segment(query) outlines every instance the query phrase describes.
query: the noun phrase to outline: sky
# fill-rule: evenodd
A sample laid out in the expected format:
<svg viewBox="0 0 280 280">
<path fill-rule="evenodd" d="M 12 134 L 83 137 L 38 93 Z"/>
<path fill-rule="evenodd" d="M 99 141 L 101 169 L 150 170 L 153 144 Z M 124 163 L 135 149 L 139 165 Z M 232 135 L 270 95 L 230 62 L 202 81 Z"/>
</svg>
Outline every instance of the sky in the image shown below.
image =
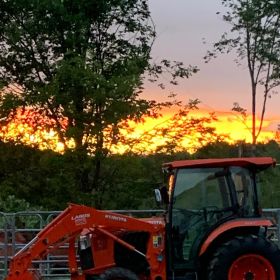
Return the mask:
<svg viewBox="0 0 280 280">
<path fill-rule="evenodd" d="M 223 21 L 221 16 L 215 13 L 223 10 L 220 0 L 149 0 L 149 3 L 152 17 L 155 24 L 158 36 L 154 44 L 152 54 L 155 61 L 160 61 L 162 57 L 181 61 L 188 65 L 196 65 L 201 71 L 182 83 L 172 90 L 179 95 L 180 99 L 187 102 L 187 100 L 197 98 L 202 101 L 201 107 L 210 111 L 225 112 L 230 112 L 234 102 L 238 102 L 241 106 L 246 108 L 250 113 L 251 109 L 250 86 L 249 75 L 245 65 L 239 67 L 234 61 L 234 54 L 230 55 L 223 55 L 207 64 L 203 62 L 203 57 L 214 42 L 218 40 L 224 31 L 229 30 L 229 26 Z M 268 101 L 266 118 L 271 121 L 271 128 L 275 129 L 280 121 L 279 103 L 280 98 L 279 94 L 274 96 Z M 149 86 L 145 94 L 151 95 L 156 99 L 160 99 L 162 95 L 161 90 Z"/>
<path fill-rule="evenodd" d="M 201 101 L 199 113 L 215 112 L 219 120 L 212 123 L 218 134 L 228 134 L 232 141 L 240 140 L 251 141 L 251 120 L 248 119 L 246 125 L 240 119 L 237 114 L 231 111 L 234 102 L 237 102 L 250 113 L 251 109 L 250 84 L 249 75 L 245 65 L 237 66 L 234 61 L 234 55 L 223 55 L 208 63 L 204 63 L 203 58 L 214 42 L 218 41 L 222 33 L 230 29 L 229 27 L 216 12 L 224 10 L 220 0 L 148 0 L 152 17 L 157 30 L 157 38 L 153 46 L 152 55 L 155 62 L 159 62 L 164 58 L 183 62 L 186 66 L 191 65 L 196 66 L 201 70 L 189 79 L 180 82 L 179 86 L 168 88 L 165 94 L 156 86 L 147 85 L 142 97 L 147 99 L 164 100 L 170 91 L 174 92 L 183 103 L 187 103 L 189 99 L 197 99 Z M 280 122 L 280 112 L 279 108 L 280 94 L 274 96 L 268 101 L 266 119 L 263 126 L 263 132 L 258 139 L 263 142 L 274 138 L 277 127 Z M 51 144 L 59 151 L 63 149 L 52 131 L 43 136 L 46 131 L 42 131 L 35 135 L 27 131 L 26 127 L 15 124 L 8 128 L 14 136 L 16 128 L 20 136 L 24 138 L 22 142 L 39 143 L 40 138 L 52 140 Z M 164 124 L 172 116 L 170 111 L 164 113 L 163 118 L 148 120 L 141 126 L 137 127 L 134 135 L 137 139 L 160 124 Z M 197 117 L 202 116 L 196 112 Z"/>
</svg>

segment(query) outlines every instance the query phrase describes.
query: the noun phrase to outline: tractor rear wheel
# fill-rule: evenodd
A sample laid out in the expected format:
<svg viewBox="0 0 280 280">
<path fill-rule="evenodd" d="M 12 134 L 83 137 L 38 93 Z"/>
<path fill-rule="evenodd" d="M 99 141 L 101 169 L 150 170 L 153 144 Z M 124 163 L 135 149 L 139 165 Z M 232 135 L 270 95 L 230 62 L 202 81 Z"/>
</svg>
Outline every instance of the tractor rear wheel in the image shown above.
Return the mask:
<svg viewBox="0 0 280 280">
<path fill-rule="evenodd" d="M 100 276 L 99 274 L 98 280 L 139 280 L 138 276 L 135 273 L 130 270 L 120 267 L 114 267 L 104 271 Z"/>
<path fill-rule="evenodd" d="M 208 279 L 213 280 L 280 280 L 280 251 L 277 246 L 265 238 L 254 236 L 237 237 L 225 243 L 217 249 L 213 256 L 213 259 L 209 262 L 208 271 Z"/>
</svg>

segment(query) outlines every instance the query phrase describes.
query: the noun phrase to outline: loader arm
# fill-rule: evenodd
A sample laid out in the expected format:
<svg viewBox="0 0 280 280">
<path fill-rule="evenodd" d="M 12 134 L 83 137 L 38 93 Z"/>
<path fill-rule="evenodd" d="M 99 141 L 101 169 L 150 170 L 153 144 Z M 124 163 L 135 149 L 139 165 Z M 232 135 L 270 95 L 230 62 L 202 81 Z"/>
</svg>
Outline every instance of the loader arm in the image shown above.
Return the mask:
<svg viewBox="0 0 280 280">
<path fill-rule="evenodd" d="M 87 229 L 88 231 L 99 230 L 99 231 L 132 250 L 137 250 L 133 247 L 115 236 L 112 232 L 121 230 L 142 231 L 146 231 L 152 234 L 160 231 L 163 232 L 164 225 L 160 224 L 154 224 L 147 221 L 111 212 L 97 210 L 93 208 L 81 205 L 71 204 L 49 224 L 32 240 L 13 257 L 10 263 L 9 273 L 5 280 L 27 280 L 38 279 L 38 278 L 31 268 L 32 261 L 41 259 L 53 250 L 62 244 L 69 242 L 69 251 L 68 255 L 69 263 L 69 268 L 71 275 L 71 279 L 85 279 L 85 276 L 78 274 L 78 266 L 76 260 L 76 254 L 75 243 L 77 236 L 79 236 L 83 230 Z"/>
</svg>

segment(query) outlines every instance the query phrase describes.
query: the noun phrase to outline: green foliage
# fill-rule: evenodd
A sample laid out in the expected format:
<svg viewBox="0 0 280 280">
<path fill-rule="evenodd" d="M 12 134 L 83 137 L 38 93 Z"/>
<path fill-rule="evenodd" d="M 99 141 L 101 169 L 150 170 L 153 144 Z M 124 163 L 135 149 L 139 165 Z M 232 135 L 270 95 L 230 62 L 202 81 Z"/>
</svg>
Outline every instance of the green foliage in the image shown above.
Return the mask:
<svg viewBox="0 0 280 280">
<path fill-rule="evenodd" d="M 261 203 L 262 207 L 269 208 L 280 208 L 280 188 L 279 184 L 280 178 L 280 166 L 277 165 L 276 167 L 259 174 L 259 188 L 261 199 Z M 265 145 L 258 144 L 256 152 L 257 156 L 271 156 L 276 159 L 278 164 L 280 161 L 280 152 L 279 145 L 276 141 L 271 141 Z"/>
<path fill-rule="evenodd" d="M 106 160 L 105 168 L 108 168 L 104 172 L 111 174 L 107 178 L 106 184 L 107 188 L 104 197 L 103 205 L 108 209 L 150 209 L 156 207 L 153 192 L 154 188 L 160 187 L 163 184 L 164 180 L 161 168 L 162 163 L 172 160 L 182 158 L 186 159 L 189 155 L 187 154 L 178 154 L 174 155 L 159 154 L 146 156 L 137 155 L 133 154 L 117 155 L 111 157 Z"/>
<path fill-rule="evenodd" d="M 239 149 L 238 145 L 232 145 L 226 142 L 218 141 L 217 142 L 211 143 L 200 148 L 195 154 L 195 158 L 221 158 L 234 157 L 238 157 L 238 149 Z"/>
<path fill-rule="evenodd" d="M 4 201 L 11 195 L 15 195 L 16 198 L 24 199 L 33 206 L 42 206 L 50 210 L 62 209 L 66 207 L 68 201 L 76 202 L 76 194 L 74 176 L 70 165 L 64 166 L 64 157 L 49 151 L 42 152 L 31 148 L 19 145 L 7 144 L 0 142 L 0 163 L 1 167 L 0 176 L 1 180 L 0 185 L 1 192 L 0 196 Z M 23 207 L 29 208 L 27 204 Z"/>
<path fill-rule="evenodd" d="M 16 84 L 22 87 L 23 92 L 20 97 L 16 95 L 13 99 L 22 99 L 22 103 L 26 106 L 33 106 L 55 121 L 57 130 L 62 133 L 64 142 L 70 138 L 75 140 L 77 148 L 83 145 L 87 146 L 91 144 L 96 148 L 98 139 L 104 128 L 128 117 L 132 118 L 147 111 L 149 107 L 149 102 L 139 99 L 136 90 L 142 85 L 141 76 L 148 65 L 150 47 L 155 37 L 155 33 L 152 25 L 149 21 L 149 13 L 146 1 L 131 0 L 127 1 L 62 1 L 58 0 L 50 1 L 33 1 L 10 0 L 1 2 L 0 11 L 0 21 L 1 29 L 0 33 L 1 49 L 0 65 L 2 69 L 0 75 L 2 80 L 9 84 Z M 15 105 L 7 102 L 4 95 L 2 105 L 14 110 Z M 68 120 L 68 127 L 66 131 L 61 121 L 64 117 Z M 85 140 L 91 135 L 90 141 Z"/>
<path fill-rule="evenodd" d="M 156 154 L 143 156 L 131 154 L 109 156 L 105 161 L 102 169 L 101 176 L 104 187 L 101 191 L 88 194 L 81 188 L 91 182 L 93 176 L 91 172 L 86 172 L 86 176 L 75 176 L 90 169 L 91 159 L 86 157 L 81 163 L 75 153 L 69 152 L 64 155 L 60 155 L 50 151 L 40 151 L 28 147 L 0 142 L 0 211 L 9 212 L 44 209 L 49 210 L 62 210 L 66 207 L 68 202 L 79 203 L 106 209 L 148 209 L 156 207 L 153 194 L 153 189 L 162 186 L 164 179 L 161 168 L 162 163 L 177 160 L 196 158 L 212 158 L 237 157 L 240 152 L 240 146 L 230 144 L 223 142 L 218 142 L 207 145 L 191 155 L 185 152 L 169 154 Z M 262 207 L 280 207 L 280 188 L 278 183 L 280 179 L 280 171 L 279 166 L 260 174 L 260 188 Z M 279 144 L 273 141 L 266 144 L 258 144 L 256 150 L 257 156 L 272 156 L 280 162 L 280 155 Z M 86 178 L 89 182 L 80 182 L 81 178 Z M 246 151 L 244 144 L 241 150 Z"/>
<path fill-rule="evenodd" d="M 24 211 L 29 211 L 30 213 L 33 211 L 39 211 L 43 208 L 41 206 L 35 205 L 31 206 L 31 204 L 26 200 L 22 198 L 19 198 L 14 195 L 8 195 L 4 196 L 3 193 L 0 193 L 0 212 L 7 213 L 18 213 Z M 37 228 L 38 226 L 38 217 L 36 217 L 36 215 L 29 214 L 31 215 L 23 215 L 17 214 L 19 215 L 15 217 L 13 216 L 5 216 L 0 215 L 0 228 L 4 228 L 6 226 L 11 226 L 14 222 L 18 228 L 24 228 L 25 226 L 29 228 Z"/>
<path fill-rule="evenodd" d="M 156 207 L 153 194 L 153 189 L 159 187 L 165 182 L 161 169 L 162 163 L 176 160 L 202 158 L 213 158 L 236 157 L 240 154 L 240 146 L 230 144 L 223 142 L 218 142 L 207 145 L 191 155 L 185 152 L 169 154 L 156 154 L 143 156 L 134 154 L 116 155 L 108 157 L 104 162 L 101 172 L 102 183 L 104 187 L 98 192 L 87 193 L 81 188 L 92 181 L 91 157 L 86 158 L 81 162 L 76 154 L 71 152 L 61 155 L 48 151 L 41 151 L 23 146 L 0 142 L 0 162 L 1 166 L 0 177 L 0 211 L 9 212 L 44 209 L 49 210 L 63 210 L 69 202 L 84 204 L 104 209 L 150 209 Z M 280 207 L 280 189 L 278 183 L 280 179 L 280 171 L 279 166 L 260 174 L 260 188 L 262 207 Z M 280 157 L 279 144 L 273 141 L 266 144 L 258 144 L 256 150 L 257 156 L 274 156 L 279 163 Z M 82 184 L 76 177 L 79 172 L 84 174 L 83 178 L 89 181 Z M 242 150 L 244 152 L 251 150 L 243 145 Z"/>
<path fill-rule="evenodd" d="M 10 121 L 12 112 L 19 108 L 31 108 L 45 118 L 52 120 L 52 125 L 67 150 L 69 139 L 75 142 L 74 152 L 79 162 L 86 158 L 87 153 L 93 154 L 90 170 L 93 180 L 87 180 L 88 165 L 84 171 L 78 170 L 75 177 L 79 177 L 83 192 L 89 193 L 102 191 L 103 185 L 100 177 L 102 164 L 109 153 L 108 146 L 118 138 L 122 122 L 128 120 L 139 121 L 143 115 L 156 116 L 163 105 L 170 105 L 170 102 L 160 104 L 154 101 L 141 99 L 139 95 L 143 89 L 143 81 L 146 73 L 152 82 L 157 82 L 161 75 L 168 75 L 172 85 L 177 85 L 178 79 L 187 78 L 199 70 L 195 67 L 186 67 L 180 62 L 163 59 L 159 65 L 152 64 L 150 53 L 156 35 L 153 23 L 150 17 L 147 0 L 78 0 L 73 1 L 66 0 L 38 1 L 6 0 L 0 2 L 0 84 L 17 85 L 21 92 L 17 94 L 8 86 L 0 97 L 0 118 L 3 125 Z"/>
<path fill-rule="evenodd" d="M 185 68 L 181 62 L 171 62 L 165 59 L 158 65 L 150 64 L 150 51 L 156 35 L 146 0 L 131 0 L 125 1 L 117 0 L 95 1 L 84 0 L 80 1 L 35 1 L 7 0 L 1 2 L 0 7 L 0 48 L 1 52 L 0 61 L 0 80 L 8 84 L 16 84 L 21 87 L 22 91 L 20 95 L 14 94 L 14 100 L 19 101 L 11 103 L 6 97 L 14 93 L 7 90 L 2 97 L 2 107 L 12 110 L 20 106 L 30 106 L 54 121 L 54 127 L 60 134 L 60 139 L 66 146 L 67 140 L 74 139 L 77 149 L 81 149 L 102 152 L 104 141 L 104 129 L 117 126 L 119 122 L 128 118 L 136 120 L 153 109 L 156 103 L 139 98 L 139 94 L 143 88 L 143 79 L 146 72 L 156 81 L 163 72 L 170 74 L 172 84 L 177 84 L 177 78 L 185 78 L 198 71 L 196 67 Z M 1 117 L 7 117 L 9 110 L 2 112 Z M 67 127 L 64 126 L 67 119 Z"/>
<path fill-rule="evenodd" d="M 24 209 L 26 211 L 33 209 L 32 208 L 29 202 L 28 203 L 25 199 L 21 199 L 14 196 L 16 195 L 8 195 L 4 197 L 1 194 L 0 199 L 0 212 L 18 212 L 23 210 Z M 39 211 L 39 207 L 35 209 Z M 33 210 L 35 210 L 34 207 Z"/>
<path fill-rule="evenodd" d="M 149 208 L 154 207 L 153 189 L 163 183 L 163 179 L 161 171 L 161 163 L 176 159 L 185 159 L 190 156 L 184 153 L 180 153 L 173 155 L 160 154 L 147 156 L 138 156 L 134 154 L 118 155 L 111 156 L 107 158 L 101 171 L 101 175 L 103 187 L 101 191 L 88 193 L 87 190 L 83 189 L 85 185 L 90 185 L 93 178 L 91 166 L 92 158 L 88 156 L 81 161 L 79 156 L 75 153 L 71 152 L 62 155 L 49 151 L 41 151 L 25 146 L 0 142 L 0 162 L 1 166 L 0 177 L 0 204 L 2 211 L 13 211 L 37 209 L 40 207 L 47 210 L 62 210 L 66 207 L 68 202 L 78 203 L 110 209 L 132 209 Z M 80 177 L 84 178 L 85 182 L 80 183 Z"/>
</svg>

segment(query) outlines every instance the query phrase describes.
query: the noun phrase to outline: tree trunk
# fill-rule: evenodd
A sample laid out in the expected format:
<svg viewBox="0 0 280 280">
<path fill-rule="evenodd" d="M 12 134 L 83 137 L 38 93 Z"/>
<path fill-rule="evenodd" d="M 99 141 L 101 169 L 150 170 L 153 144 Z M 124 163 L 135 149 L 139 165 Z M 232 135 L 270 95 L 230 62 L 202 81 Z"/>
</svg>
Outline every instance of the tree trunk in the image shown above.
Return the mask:
<svg viewBox="0 0 280 280">
<path fill-rule="evenodd" d="M 103 149 L 104 143 L 104 137 L 102 129 L 97 136 L 96 139 L 96 144 L 94 161 L 93 172 L 93 179 L 91 188 L 91 192 L 96 194 L 94 199 L 95 203 L 95 207 L 99 207 L 98 208 L 102 207 L 102 194 L 104 191 L 104 187 L 102 184 L 101 179 L 101 175 L 102 161 L 105 157 Z"/>
<path fill-rule="evenodd" d="M 252 91 L 252 156 L 255 156 L 256 142 L 256 84 L 253 84 Z"/>
</svg>

